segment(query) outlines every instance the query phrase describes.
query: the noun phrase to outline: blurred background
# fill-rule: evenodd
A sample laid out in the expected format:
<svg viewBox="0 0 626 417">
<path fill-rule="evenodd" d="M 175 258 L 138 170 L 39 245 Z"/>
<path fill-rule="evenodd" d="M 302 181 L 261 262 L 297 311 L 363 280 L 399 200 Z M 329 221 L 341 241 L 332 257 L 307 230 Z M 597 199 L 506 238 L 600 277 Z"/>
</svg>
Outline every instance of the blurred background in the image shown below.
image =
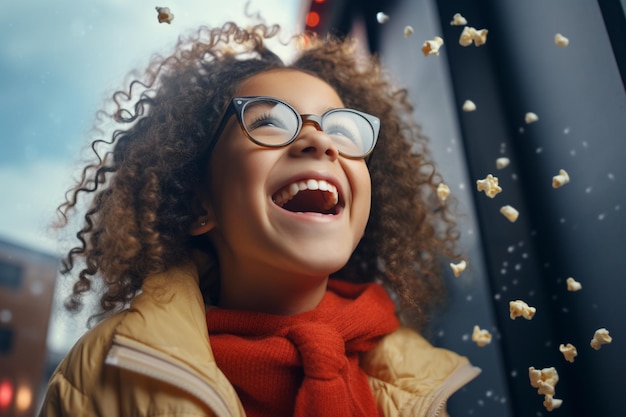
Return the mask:
<svg viewBox="0 0 626 417">
<path fill-rule="evenodd" d="M 129 70 L 143 68 L 153 53 L 167 53 L 181 34 L 188 34 L 199 25 L 217 26 L 230 19 L 244 24 L 260 19 L 281 25 L 288 35 L 307 29 L 319 33 L 351 34 L 359 38 L 364 49 L 377 53 L 396 84 L 407 87 L 419 122 L 429 139 L 439 168 L 459 203 L 461 237 L 468 267 L 457 279 L 446 269 L 449 291 L 447 307 L 431 323 L 425 335 L 436 345 L 458 351 L 484 370 L 481 376 L 452 397 L 448 408 L 451 416 L 546 416 L 543 399 L 529 383 L 528 368 L 556 367 L 560 377 L 555 396 L 564 402 L 551 416 L 626 416 L 626 402 L 619 400 L 626 371 L 626 328 L 621 317 L 626 288 L 623 263 L 626 259 L 626 93 L 626 0 L 387 0 L 229 0 L 228 5 L 214 0 L 171 0 L 164 4 L 102 0 L 88 2 L 23 0 L 4 4 L 0 25 L 0 416 L 33 416 L 38 409 L 43 387 L 60 359 L 85 330 L 89 310 L 70 317 L 61 306 L 71 284 L 58 278 L 59 259 L 72 241 L 61 239 L 49 230 L 57 206 L 76 177 L 96 113 L 115 90 L 122 87 Z M 486 45 L 461 47 L 459 38 L 464 26 L 488 30 Z M 509 318 L 509 300 L 521 299 L 538 309 L 532 321 Z M 492 200 L 476 190 L 475 182 L 489 174 L 497 176 L 504 191 Z M 607 328 L 614 342 L 595 351 L 588 345 L 596 329 Z M 492 332 L 493 342 L 480 348 L 470 339 L 474 324 Z M 438 56 L 421 54 L 422 43 L 439 35 L 444 41 Z M 155 6 L 169 7 L 175 18 L 170 24 L 158 23 Z M 570 364 L 559 351 L 560 344 L 576 345 L 579 356 Z M 520 218 L 513 224 L 498 212 L 504 204 L 517 208 Z M 554 190 L 551 179 L 563 169 L 569 173 L 570 183 Z M 571 276 L 582 284 L 582 291 L 567 292 L 566 279 Z M 558 32 L 569 39 L 568 47 L 556 46 L 554 38 Z M 468 22 L 460 26 L 450 25 L 455 13 L 461 13 Z M 475 102 L 476 110 L 468 113 L 461 109 L 466 99 Z M 507 157 L 510 165 L 498 170 L 495 159 Z M 535 123 L 524 122 L 527 111 L 539 116 Z M 380 11 L 389 19 L 376 19 Z"/>
</svg>

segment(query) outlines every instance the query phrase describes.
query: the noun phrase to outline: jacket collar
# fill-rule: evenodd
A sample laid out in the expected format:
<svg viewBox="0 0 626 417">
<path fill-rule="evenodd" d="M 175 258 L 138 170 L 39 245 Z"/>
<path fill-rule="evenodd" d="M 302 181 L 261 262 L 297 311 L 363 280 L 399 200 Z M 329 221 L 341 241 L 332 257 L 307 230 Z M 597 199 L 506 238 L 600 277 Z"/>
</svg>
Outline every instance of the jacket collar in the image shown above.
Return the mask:
<svg viewBox="0 0 626 417">
<path fill-rule="evenodd" d="M 164 272 L 147 277 L 144 282 L 141 293 L 132 301 L 127 312 L 116 328 L 115 333 L 156 350 L 183 362 L 201 375 L 208 379 L 219 382 L 223 386 L 230 386 L 224 375 L 218 369 L 210 346 L 206 320 L 204 303 L 200 292 L 197 268 L 192 261 L 180 266 L 171 268 Z"/>
</svg>

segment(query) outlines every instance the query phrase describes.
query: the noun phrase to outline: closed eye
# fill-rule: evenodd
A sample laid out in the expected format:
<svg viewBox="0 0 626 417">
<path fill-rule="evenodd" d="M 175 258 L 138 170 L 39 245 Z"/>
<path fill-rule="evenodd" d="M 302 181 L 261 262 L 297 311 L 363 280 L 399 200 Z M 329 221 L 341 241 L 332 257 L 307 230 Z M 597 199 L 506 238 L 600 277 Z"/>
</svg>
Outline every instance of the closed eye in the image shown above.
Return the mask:
<svg viewBox="0 0 626 417">
<path fill-rule="evenodd" d="M 253 130 L 258 128 L 267 127 L 274 127 L 282 129 L 287 129 L 287 123 L 280 118 L 275 115 L 269 114 L 262 114 L 257 116 L 254 120 L 248 122 L 247 126 L 249 130 Z"/>
<path fill-rule="evenodd" d="M 337 123 L 330 126 L 325 126 L 324 131 L 327 134 L 331 136 L 337 136 L 345 138 L 353 142 L 360 142 L 360 133 L 358 129 L 353 125 L 343 124 L 339 124 Z"/>
</svg>

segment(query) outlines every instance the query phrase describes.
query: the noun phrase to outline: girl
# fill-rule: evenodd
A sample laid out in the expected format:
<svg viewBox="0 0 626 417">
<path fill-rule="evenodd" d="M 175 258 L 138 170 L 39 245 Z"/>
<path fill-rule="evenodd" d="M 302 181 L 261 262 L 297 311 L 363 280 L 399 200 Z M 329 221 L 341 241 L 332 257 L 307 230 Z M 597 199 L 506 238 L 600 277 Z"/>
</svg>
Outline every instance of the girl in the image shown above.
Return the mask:
<svg viewBox="0 0 626 417">
<path fill-rule="evenodd" d="M 101 322 L 84 335 L 58 367 L 50 381 L 41 412 L 42 416 L 102 415 L 107 416 L 415 416 L 442 415 L 446 398 L 479 373 L 464 357 L 430 346 L 418 333 L 400 325 L 396 310 L 411 312 L 411 319 L 423 319 L 442 288 L 437 271 L 440 255 L 453 253 L 456 234 L 446 206 L 436 200 L 435 187 L 440 180 L 427 153 L 426 142 L 410 119 L 411 108 L 403 91 L 392 87 L 373 58 L 358 60 L 353 41 L 299 37 L 299 57 L 287 65 L 265 46 L 279 32 L 276 27 L 257 26 L 247 30 L 230 23 L 218 29 L 202 28 L 196 38 L 180 42 L 172 56 L 152 62 L 144 80 L 132 82 L 128 91 L 115 94 L 117 124 L 106 154 L 98 154 L 99 140 L 93 144 L 98 160 L 84 169 L 82 178 L 60 209 L 65 221 L 81 196 L 92 196 L 78 236 L 81 243 L 70 251 L 64 262 L 64 273 L 80 269 L 68 307 L 79 308 L 82 294 L 101 285 Z M 129 111 L 120 98 L 132 99 L 138 87 L 146 87 Z"/>
</svg>

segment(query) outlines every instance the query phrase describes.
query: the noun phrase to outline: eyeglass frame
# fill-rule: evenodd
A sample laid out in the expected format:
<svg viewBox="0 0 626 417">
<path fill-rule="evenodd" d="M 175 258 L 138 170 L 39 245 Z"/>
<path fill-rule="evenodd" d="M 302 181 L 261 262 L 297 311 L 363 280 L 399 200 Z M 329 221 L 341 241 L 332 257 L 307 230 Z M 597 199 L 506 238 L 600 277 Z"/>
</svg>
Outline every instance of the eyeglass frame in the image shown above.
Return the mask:
<svg viewBox="0 0 626 417">
<path fill-rule="evenodd" d="M 233 97 L 226 108 L 211 141 L 207 150 L 207 155 L 211 155 L 226 125 L 233 113 L 237 118 L 238 123 L 242 131 L 247 138 L 259 146 L 271 148 L 278 148 L 287 146 L 295 141 L 300 133 L 305 123 L 309 122 L 313 122 L 319 130 L 323 132 L 321 123 L 326 116 L 334 112 L 341 111 L 345 111 L 357 114 L 364 118 L 368 123 L 372 129 L 373 137 L 371 146 L 368 152 L 360 156 L 353 156 L 345 154 L 338 150 L 339 154 L 346 158 L 353 159 L 364 159 L 368 161 L 377 143 L 378 137 L 380 130 L 380 119 L 376 116 L 353 109 L 345 108 L 338 108 L 330 110 L 321 115 L 307 114 L 301 114 L 291 105 L 283 100 L 274 97 L 266 96 L 244 96 L 242 97 Z M 298 126 L 293 136 L 287 141 L 281 144 L 276 145 L 263 143 L 255 139 L 248 131 L 243 121 L 243 112 L 247 103 L 263 99 L 278 102 L 287 106 L 297 117 Z"/>
</svg>

